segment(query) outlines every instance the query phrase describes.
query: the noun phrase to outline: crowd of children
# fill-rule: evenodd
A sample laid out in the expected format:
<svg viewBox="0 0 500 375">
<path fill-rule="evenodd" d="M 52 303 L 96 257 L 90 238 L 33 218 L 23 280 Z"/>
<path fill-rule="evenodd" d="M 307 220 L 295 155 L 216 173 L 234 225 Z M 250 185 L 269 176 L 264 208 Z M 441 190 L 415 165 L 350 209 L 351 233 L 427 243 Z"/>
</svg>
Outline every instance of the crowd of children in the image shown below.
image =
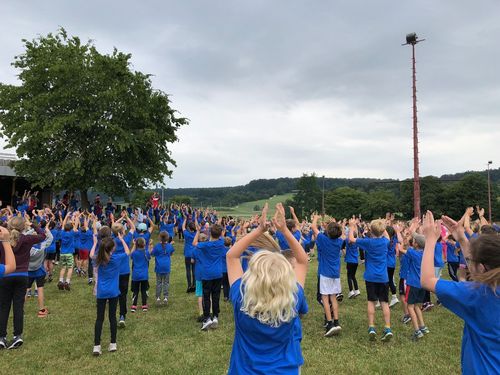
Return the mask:
<svg viewBox="0 0 500 375">
<path fill-rule="evenodd" d="M 286 220 L 284 207 L 278 203 L 273 219 L 268 220 L 266 206 L 261 214 L 248 220 L 217 216 L 217 211 L 196 209 L 184 204 L 172 204 L 164 210 L 155 194 L 146 210 L 129 208 L 115 214 L 115 208 L 99 212 L 74 209 L 68 205 L 29 210 L 25 195 L 14 212 L 10 207 L 0 212 L 0 219 L 7 228 L 0 227 L 1 246 L 0 275 L 11 274 L 0 278 L 0 347 L 13 349 L 22 345 L 24 302 L 31 292 L 32 284 L 36 285 L 40 318 L 47 317 L 48 309 L 45 303 L 44 284 L 53 280 L 54 264 L 59 261 L 60 271 L 57 287 L 63 292 L 70 292 L 73 272 L 88 279 L 88 284 L 93 285 L 97 308 L 93 354 L 101 355 L 101 336 L 105 310 L 107 304 L 111 331 L 109 351 L 117 351 L 117 328 L 126 326 L 128 288 L 132 291 L 131 313 L 138 311 L 139 296 L 141 311 L 148 312 L 149 269 L 150 259 L 155 258 L 154 271 L 156 278 L 156 304 L 168 304 L 173 241 L 176 237 L 182 241 L 188 294 L 194 292 L 197 299 L 202 330 L 216 329 L 219 324 L 221 290 L 225 301 L 230 301 L 234 308 L 235 335 L 229 373 L 297 373 L 303 362 L 300 346 L 302 334 L 299 316 L 308 312 L 304 291 L 308 263 L 317 253 L 318 265 L 317 277 L 318 299 L 324 310 L 324 337 L 342 334 L 340 321 L 342 297 L 341 260 L 344 255 L 350 300 L 366 292 L 368 339 L 374 341 L 378 337 L 375 319 L 377 306 L 381 308 L 384 322 L 379 341 L 390 341 L 395 333 L 391 324 L 391 309 L 400 302 L 403 311 L 402 322 L 413 325 L 412 340 L 418 341 L 431 332 L 424 322 L 424 312 L 433 307 L 429 291 L 437 295 L 438 301 L 465 320 L 462 367 L 483 373 L 500 368 L 500 333 L 498 285 L 500 281 L 500 248 L 498 228 L 485 221 L 483 209 L 477 208 L 477 223 L 470 220 L 475 211 L 469 207 L 458 223 L 446 217 L 436 222 L 429 211 L 422 224 L 418 219 L 407 222 L 395 220 L 393 214 L 367 223 L 356 217 L 341 220 L 313 215 L 310 221 L 300 221 L 290 207 L 291 219 Z M 12 304 L 14 320 L 13 341 L 7 342 L 7 325 Z M 365 290 L 361 288 L 356 276 L 359 263 L 364 263 Z M 465 305 L 470 300 L 483 304 L 490 315 Z M 446 261 L 451 281 L 439 280 Z M 393 278 L 399 262 L 399 289 Z M 155 228 L 159 231 L 158 238 L 152 238 Z"/>
</svg>

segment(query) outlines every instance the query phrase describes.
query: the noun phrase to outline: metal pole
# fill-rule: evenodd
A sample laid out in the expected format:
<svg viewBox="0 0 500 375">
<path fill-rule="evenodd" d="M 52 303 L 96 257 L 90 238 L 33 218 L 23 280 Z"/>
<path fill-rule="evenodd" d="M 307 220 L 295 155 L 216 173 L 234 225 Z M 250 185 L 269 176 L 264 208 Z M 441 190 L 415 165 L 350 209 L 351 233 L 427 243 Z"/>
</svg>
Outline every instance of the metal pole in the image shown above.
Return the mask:
<svg viewBox="0 0 500 375">
<path fill-rule="evenodd" d="M 322 193 L 322 215 L 324 219 L 325 213 L 325 175 L 323 175 Z"/>
<path fill-rule="evenodd" d="M 413 86 L 412 90 L 413 92 L 413 145 L 414 167 L 414 218 L 421 218 L 420 199 L 420 189 L 419 166 L 418 136 L 417 112 L 416 81 L 416 72 L 415 49 L 415 43 L 412 43 L 412 80 Z"/>
<path fill-rule="evenodd" d="M 491 187 L 490 170 L 490 166 L 492 163 L 490 160 L 487 165 L 488 169 L 487 168 L 488 187 L 488 211 L 489 215 L 488 215 L 490 225 L 492 222 L 492 216 L 491 197 Z"/>
</svg>

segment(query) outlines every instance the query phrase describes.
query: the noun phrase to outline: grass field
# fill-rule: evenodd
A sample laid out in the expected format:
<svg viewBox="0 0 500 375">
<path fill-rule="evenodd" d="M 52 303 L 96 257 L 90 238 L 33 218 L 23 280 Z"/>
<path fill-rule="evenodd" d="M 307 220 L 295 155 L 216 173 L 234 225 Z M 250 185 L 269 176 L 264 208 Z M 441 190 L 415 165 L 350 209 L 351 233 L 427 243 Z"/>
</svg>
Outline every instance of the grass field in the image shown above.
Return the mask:
<svg viewBox="0 0 500 375">
<path fill-rule="evenodd" d="M 223 208 L 217 209 L 218 213 L 222 215 L 230 215 L 234 217 L 249 217 L 259 213 L 266 202 L 270 203 L 269 204 L 269 211 L 270 215 L 274 215 L 275 208 L 275 204 L 279 202 L 283 203 L 287 200 L 293 198 L 294 193 L 288 193 L 290 194 L 276 195 L 267 199 L 260 200 L 242 203 L 237 206 L 230 208 Z M 258 211 L 254 211 L 254 206 L 259 206 L 260 210 Z"/>
<path fill-rule="evenodd" d="M 167 307 L 153 305 L 147 313 L 128 314 L 127 327 L 118 331 L 118 352 L 112 354 L 105 351 L 109 342 L 109 324 L 105 321 L 102 340 L 103 356 L 96 358 L 92 357 L 93 329 L 95 318 L 95 300 L 92 294 L 92 287 L 86 285 L 86 280 L 77 277 L 73 279 L 71 292 L 58 291 L 55 282 L 46 285 L 46 303 L 50 312 L 47 318 L 41 319 L 36 316 L 36 301 L 32 298 L 26 302 L 25 313 L 24 345 L 18 350 L 0 352 L 2 373 L 29 374 L 124 373 L 157 374 L 223 374 L 227 371 L 234 332 L 231 305 L 221 301 L 220 325 L 218 329 L 207 332 L 200 331 L 200 326 L 195 320 L 197 316 L 195 295 L 185 293 L 186 284 L 181 243 L 175 245 L 177 251 L 172 258 L 171 289 L 170 301 Z M 323 338 L 323 313 L 319 305 L 315 302 L 317 261 L 315 257 L 310 265 L 306 288 L 306 293 L 310 311 L 303 319 L 303 339 L 302 346 L 305 363 L 302 374 L 414 374 L 431 372 L 435 374 L 460 374 L 460 349 L 463 324 L 456 317 L 443 308 L 436 308 L 432 311 L 424 314 L 431 333 L 420 342 L 414 343 L 409 339 L 412 329 L 399 322 L 403 312 L 400 305 L 394 306 L 392 323 L 395 336 L 392 342 L 385 344 L 379 341 L 370 343 L 367 338 L 366 305 L 363 283 L 360 283 L 362 295 L 354 300 L 344 300 L 340 306 L 340 322 L 343 328 L 341 335 L 333 338 Z M 377 322 L 380 334 L 382 322 L 381 312 L 377 312 Z M 361 282 L 364 265 L 359 266 L 357 277 Z M 342 275 L 344 291 L 347 286 L 344 269 Z M 155 276 L 151 271 L 150 283 L 154 286 Z M 10 335 L 12 331 L 12 318 L 9 323 Z"/>
</svg>

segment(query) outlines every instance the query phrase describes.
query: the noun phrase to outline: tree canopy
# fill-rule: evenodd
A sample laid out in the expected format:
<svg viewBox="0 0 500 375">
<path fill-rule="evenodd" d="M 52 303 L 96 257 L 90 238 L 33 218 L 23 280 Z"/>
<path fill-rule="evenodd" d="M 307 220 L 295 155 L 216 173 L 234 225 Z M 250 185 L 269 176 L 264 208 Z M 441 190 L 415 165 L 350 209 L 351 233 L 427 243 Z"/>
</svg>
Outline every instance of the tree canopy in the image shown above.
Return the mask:
<svg viewBox="0 0 500 375">
<path fill-rule="evenodd" d="M 113 195 L 126 193 L 132 189 L 140 189 L 163 181 L 165 176 L 170 176 L 175 163 L 167 146 L 178 140 L 176 133 L 180 126 L 188 124 L 188 119 L 179 116 L 177 111 L 172 108 L 168 95 L 152 87 L 150 75 L 132 70 L 130 54 L 120 52 L 115 48 L 111 54 L 100 54 L 91 41 L 82 43 L 78 37 L 70 36 L 61 28 L 57 33 L 39 37 L 31 41 L 23 40 L 25 51 L 14 59 L 13 66 L 19 69 L 19 85 L 0 84 L 0 122 L 3 135 L 8 138 L 8 147 L 15 147 L 19 160 L 14 163 L 15 171 L 37 185 L 61 189 L 81 190 L 83 204 L 88 204 L 86 191 L 90 188 Z"/>
</svg>

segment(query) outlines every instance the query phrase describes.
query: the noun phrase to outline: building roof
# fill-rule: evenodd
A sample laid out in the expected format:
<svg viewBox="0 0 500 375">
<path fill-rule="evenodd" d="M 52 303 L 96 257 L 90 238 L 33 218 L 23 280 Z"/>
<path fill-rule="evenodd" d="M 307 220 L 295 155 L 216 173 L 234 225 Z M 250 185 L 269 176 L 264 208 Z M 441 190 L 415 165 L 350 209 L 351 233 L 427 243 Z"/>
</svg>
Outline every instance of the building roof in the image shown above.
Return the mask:
<svg viewBox="0 0 500 375">
<path fill-rule="evenodd" d="M 16 177 L 16 174 L 13 168 L 11 168 L 11 162 L 17 159 L 15 155 L 4 153 L 0 153 L 0 176 L 5 176 Z"/>
</svg>

